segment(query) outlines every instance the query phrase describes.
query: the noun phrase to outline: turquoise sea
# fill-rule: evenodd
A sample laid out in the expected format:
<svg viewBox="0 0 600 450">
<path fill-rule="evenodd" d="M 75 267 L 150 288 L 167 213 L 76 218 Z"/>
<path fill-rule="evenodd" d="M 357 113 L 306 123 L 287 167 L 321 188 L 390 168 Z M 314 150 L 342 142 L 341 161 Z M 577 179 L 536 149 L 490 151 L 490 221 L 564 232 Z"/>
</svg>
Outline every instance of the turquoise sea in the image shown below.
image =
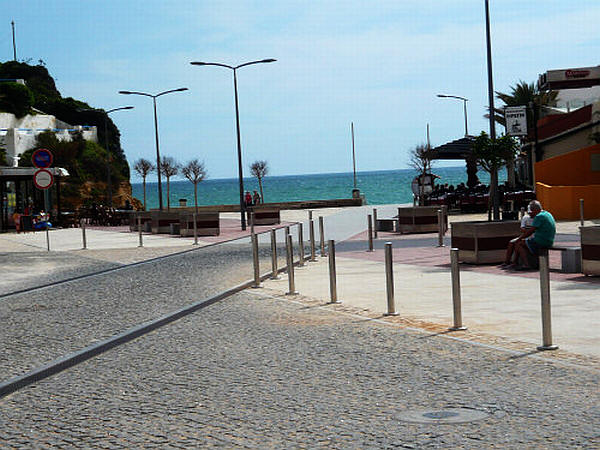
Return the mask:
<svg viewBox="0 0 600 450">
<path fill-rule="evenodd" d="M 281 176 L 267 176 L 263 181 L 263 189 L 266 202 L 275 202 L 351 198 L 353 186 L 353 173 L 312 174 Z M 357 187 L 366 198 L 369 205 L 413 202 L 411 183 L 417 172 L 412 169 L 357 172 Z M 208 179 L 200 183 L 198 189 L 198 205 L 235 204 L 239 203 L 239 190 L 237 177 L 229 179 Z M 194 199 L 193 185 L 187 180 L 170 180 L 170 205 L 179 205 L 179 199 L 187 199 L 189 205 L 193 205 Z M 438 182 L 456 185 L 467 180 L 465 166 L 455 167 L 434 168 L 432 172 L 442 177 Z M 147 180 L 147 196 L 148 208 L 158 208 L 157 184 L 153 174 Z M 256 178 L 244 178 L 244 189 L 250 191 L 259 190 Z M 132 183 L 133 196 L 143 201 L 143 190 L 142 183 Z M 489 175 L 481 170 L 478 175 L 482 183 L 489 184 Z M 506 171 L 499 172 L 499 179 L 502 184 L 506 179 Z M 166 202 L 166 183 L 163 177 L 163 194 Z"/>
</svg>

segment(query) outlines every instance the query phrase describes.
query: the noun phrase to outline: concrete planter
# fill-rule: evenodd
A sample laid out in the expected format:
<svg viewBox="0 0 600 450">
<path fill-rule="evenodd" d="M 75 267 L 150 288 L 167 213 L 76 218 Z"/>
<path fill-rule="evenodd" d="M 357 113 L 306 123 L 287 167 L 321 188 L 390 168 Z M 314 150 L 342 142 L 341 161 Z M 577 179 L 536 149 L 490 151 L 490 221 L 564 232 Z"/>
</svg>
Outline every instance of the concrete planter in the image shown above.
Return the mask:
<svg viewBox="0 0 600 450">
<path fill-rule="evenodd" d="M 220 234 L 219 212 L 214 212 L 212 213 L 198 213 L 196 218 L 197 236 L 208 236 L 210 235 L 217 236 Z M 194 237 L 194 227 L 193 214 L 181 215 L 179 224 L 180 234 L 183 237 Z"/>
<path fill-rule="evenodd" d="M 443 213 L 444 227 L 444 232 L 448 230 L 447 206 L 415 206 L 413 207 L 402 207 L 398 208 L 397 227 L 396 231 L 403 233 L 418 233 L 437 232 L 439 227 L 437 211 L 441 209 Z"/>
<path fill-rule="evenodd" d="M 469 263 L 477 264 L 500 263 L 504 260 L 509 241 L 520 234 L 520 221 L 514 221 L 493 222 L 483 221 L 473 221 L 471 222 L 457 222 L 452 224 L 451 231 L 451 247 L 459 249 L 459 261 Z"/>
<path fill-rule="evenodd" d="M 600 275 L 600 226 L 588 226 L 584 227 L 580 227 L 581 248 L 582 264 L 582 272 L 587 275 Z"/>
<path fill-rule="evenodd" d="M 260 207 L 256 207 L 250 212 L 253 212 L 254 221 L 254 225 L 269 225 L 278 224 L 281 222 L 280 215 L 280 208 Z"/>
<path fill-rule="evenodd" d="M 144 212 L 131 212 L 129 219 L 129 227 L 130 231 L 134 232 L 138 232 L 138 216 L 141 217 L 142 232 L 147 230 L 147 226 L 146 224 L 151 222 L 151 213 L 143 211 Z"/>
<path fill-rule="evenodd" d="M 180 218 L 180 212 L 160 211 L 151 211 L 151 232 L 154 234 L 169 234 L 171 230 L 170 224 L 175 223 L 179 224 Z"/>
</svg>

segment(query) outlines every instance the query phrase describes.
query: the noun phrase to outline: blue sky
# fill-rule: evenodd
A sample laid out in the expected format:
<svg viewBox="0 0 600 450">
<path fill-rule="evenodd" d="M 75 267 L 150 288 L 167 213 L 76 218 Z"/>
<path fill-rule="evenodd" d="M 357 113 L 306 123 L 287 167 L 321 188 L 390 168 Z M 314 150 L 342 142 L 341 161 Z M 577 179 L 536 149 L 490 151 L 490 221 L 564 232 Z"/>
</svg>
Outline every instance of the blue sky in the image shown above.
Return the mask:
<svg viewBox="0 0 600 450">
<path fill-rule="evenodd" d="M 232 72 L 223 68 L 190 66 L 189 61 L 212 61 L 234 65 L 253 60 L 276 58 L 278 62 L 239 69 L 238 80 L 244 171 L 256 159 L 266 159 L 273 175 L 351 171 L 350 121 L 354 121 L 358 171 L 406 168 L 411 148 L 426 140 L 426 123 L 430 124 L 432 146 L 461 137 L 464 133 L 462 101 L 436 98 L 437 93 L 467 96 L 470 134 L 489 129 L 483 116 L 487 102 L 484 0 L 304 1 L 234 1 L 24 0 L 16 2 L 2 1 L 4 24 L 0 36 L 0 61 L 12 59 L 11 19 L 16 22 L 18 59 L 44 60 L 62 95 L 87 101 L 91 106 L 106 109 L 128 105 L 136 106 L 134 110 L 115 112 L 112 117 L 122 133 L 122 145 L 130 163 L 139 158 L 155 159 L 154 130 L 151 99 L 117 94 L 118 90 L 135 90 L 154 93 L 184 86 L 191 90 L 158 98 L 161 153 L 185 162 L 195 157 L 205 161 L 210 178 L 237 177 L 237 169 Z M 600 4 L 597 0 L 491 0 L 492 40 L 495 90 L 506 91 L 519 80 L 533 81 L 547 69 L 598 65 Z"/>
</svg>

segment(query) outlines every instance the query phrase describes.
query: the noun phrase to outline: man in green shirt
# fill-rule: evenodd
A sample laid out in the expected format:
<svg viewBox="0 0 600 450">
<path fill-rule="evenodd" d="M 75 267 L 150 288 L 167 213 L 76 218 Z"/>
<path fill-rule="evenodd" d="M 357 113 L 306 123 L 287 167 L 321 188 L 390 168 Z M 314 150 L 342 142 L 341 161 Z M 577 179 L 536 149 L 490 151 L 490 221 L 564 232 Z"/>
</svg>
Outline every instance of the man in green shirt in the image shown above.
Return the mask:
<svg viewBox="0 0 600 450">
<path fill-rule="evenodd" d="M 534 200 L 529 203 L 530 216 L 534 217 L 531 228 L 524 232 L 517 242 L 516 249 L 517 257 L 522 263 L 521 268 L 526 269 L 537 268 L 540 249 L 550 248 L 553 245 L 556 232 L 556 226 L 554 218 L 548 211 L 544 211 L 539 201 Z"/>
</svg>

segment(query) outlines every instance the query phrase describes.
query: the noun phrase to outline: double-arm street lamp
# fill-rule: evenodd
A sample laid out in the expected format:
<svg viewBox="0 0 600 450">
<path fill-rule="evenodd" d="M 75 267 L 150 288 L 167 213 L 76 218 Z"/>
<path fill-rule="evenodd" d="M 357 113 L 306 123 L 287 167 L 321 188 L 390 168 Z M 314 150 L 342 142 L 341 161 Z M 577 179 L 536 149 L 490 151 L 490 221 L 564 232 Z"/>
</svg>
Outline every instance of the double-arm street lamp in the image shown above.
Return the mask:
<svg viewBox="0 0 600 450">
<path fill-rule="evenodd" d="M 104 112 L 104 127 L 105 145 L 105 149 L 107 153 L 107 178 L 108 200 L 109 208 L 113 206 L 112 184 L 111 179 L 111 159 L 109 147 L 108 133 L 107 130 L 108 115 L 115 111 L 124 110 L 129 110 L 135 108 L 132 106 L 121 107 L 115 108 L 108 110 L 96 109 L 92 108 L 86 109 L 81 109 L 78 111 L 85 112 Z"/>
<path fill-rule="evenodd" d="M 237 84 L 237 69 L 250 65 L 264 63 L 268 63 L 275 62 L 275 59 L 263 59 L 265 60 L 253 61 L 244 63 L 237 66 L 232 66 L 220 63 L 202 62 L 192 62 L 189 64 L 200 66 L 217 66 L 227 68 L 233 71 L 235 103 L 236 119 L 237 141 L 238 165 L 238 173 L 240 197 L 241 223 L 241 229 L 246 230 L 245 208 L 242 161 L 241 140 L 240 133 L 239 114 Z"/>
<path fill-rule="evenodd" d="M 155 134 L 156 150 L 156 167 L 158 183 L 159 209 L 161 212 L 163 209 L 162 186 L 161 182 L 160 161 L 159 139 L 158 134 L 156 98 L 160 97 L 160 96 L 171 93 L 185 91 L 189 88 L 179 88 L 161 92 L 157 94 L 151 94 L 142 92 L 132 91 L 119 91 L 120 94 L 131 95 L 139 95 L 149 97 L 153 99 L 154 115 Z"/>
<path fill-rule="evenodd" d="M 452 98 L 457 99 L 463 101 L 464 116 L 465 126 L 465 137 L 469 136 L 468 135 L 468 127 L 467 112 L 467 108 L 466 104 L 468 100 L 469 99 L 460 96 L 437 94 L 437 97 L 444 98 Z"/>
</svg>

